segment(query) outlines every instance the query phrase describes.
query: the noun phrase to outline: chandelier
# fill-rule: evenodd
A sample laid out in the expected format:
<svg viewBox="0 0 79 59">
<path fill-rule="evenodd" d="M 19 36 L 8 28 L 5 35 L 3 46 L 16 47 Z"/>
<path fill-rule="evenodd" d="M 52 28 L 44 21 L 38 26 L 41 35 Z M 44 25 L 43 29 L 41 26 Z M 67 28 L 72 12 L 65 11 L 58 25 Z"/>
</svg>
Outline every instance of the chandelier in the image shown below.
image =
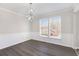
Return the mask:
<svg viewBox="0 0 79 59">
<path fill-rule="evenodd" d="M 27 12 L 26 18 L 28 21 L 32 21 L 33 17 L 33 12 L 32 3 L 29 3 L 28 7 L 29 5 L 29 8 Z"/>
</svg>

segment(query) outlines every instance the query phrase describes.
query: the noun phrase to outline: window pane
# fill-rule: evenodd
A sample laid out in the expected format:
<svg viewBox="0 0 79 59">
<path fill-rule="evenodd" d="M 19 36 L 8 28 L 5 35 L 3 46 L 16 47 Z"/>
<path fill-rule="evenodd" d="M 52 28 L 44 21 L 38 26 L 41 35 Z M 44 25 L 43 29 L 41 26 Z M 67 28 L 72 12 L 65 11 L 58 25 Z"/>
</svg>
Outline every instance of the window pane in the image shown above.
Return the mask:
<svg viewBox="0 0 79 59">
<path fill-rule="evenodd" d="M 56 38 L 60 38 L 61 34 L 61 17 L 60 16 L 57 16 L 50 18 L 50 19 L 49 23 L 50 21 L 49 26 L 49 36 L 53 38 L 56 37 Z"/>
<path fill-rule="evenodd" d="M 41 19 L 40 22 L 40 34 L 46 36 L 48 36 L 48 19 Z"/>
</svg>

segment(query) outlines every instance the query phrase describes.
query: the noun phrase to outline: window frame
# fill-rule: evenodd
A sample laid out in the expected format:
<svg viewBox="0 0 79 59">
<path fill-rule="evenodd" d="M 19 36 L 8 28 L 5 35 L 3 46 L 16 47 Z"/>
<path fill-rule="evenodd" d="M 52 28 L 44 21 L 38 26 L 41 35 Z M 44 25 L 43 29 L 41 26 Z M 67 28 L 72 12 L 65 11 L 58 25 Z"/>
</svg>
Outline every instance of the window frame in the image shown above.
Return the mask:
<svg viewBox="0 0 79 59">
<path fill-rule="evenodd" d="M 61 16 L 53 16 L 48 18 L 44 18 L 44 19 L 48 19 L 48 36 L 46 36 L 41 34 L 41 25 L 39 24 L 39 26 L 40 27 L 39 30 L 40 30 L 40 36 L 42 36 L 42 37 L 48 37 L 48 38 L 57 38 L 57 39 L 61 39 L 61 20 L 62 19 Z M 52 17 L 60 17 L 60 20 L 59 20 L 60 21 L 60 34 L 59 37 L 56 37 L 54 36 L 52 37 L 50 36 L 50 20 Z M 39 20 L 41 20 L 40 18 Z M 42 19 L 43 19 L 43 18 Z"/>
</svg>

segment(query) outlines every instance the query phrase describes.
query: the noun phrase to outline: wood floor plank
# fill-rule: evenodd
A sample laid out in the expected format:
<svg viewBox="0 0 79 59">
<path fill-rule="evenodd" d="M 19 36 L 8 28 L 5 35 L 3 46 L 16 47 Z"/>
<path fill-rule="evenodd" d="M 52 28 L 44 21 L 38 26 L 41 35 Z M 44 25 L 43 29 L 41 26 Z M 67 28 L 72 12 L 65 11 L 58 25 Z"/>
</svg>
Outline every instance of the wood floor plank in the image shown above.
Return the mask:
<svg viewBox="0 0 79 59">
<path fill-rule="evenodd" d="M 14 46 L 13 46 L 0 50 L 0 56 L 76 56 L 76 55 L 75 51 L 71 48 L 66 47 L 58 45 L 48 43 L 34 40 L 30 40 L 16 45 Z"/>
</svg>

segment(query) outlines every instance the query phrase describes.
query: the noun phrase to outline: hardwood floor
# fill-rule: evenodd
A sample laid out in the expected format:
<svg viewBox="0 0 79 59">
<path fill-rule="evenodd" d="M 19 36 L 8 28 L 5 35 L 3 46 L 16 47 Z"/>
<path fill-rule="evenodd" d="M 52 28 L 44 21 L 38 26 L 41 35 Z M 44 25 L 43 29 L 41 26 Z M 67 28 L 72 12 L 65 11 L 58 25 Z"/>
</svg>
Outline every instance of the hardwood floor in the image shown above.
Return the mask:
<svg viewBox="0 0 79 59">
<path fill-rule="evenodd" d="M 79 49 L 77 49 L 78 54 L 79 56 Z"/>
<path fill-rule="evenodd" d="M 11 47 L 10 47 L 0 50 L 0 56 L 76 56 L 76 55 L 75 51 L 71 48 L 61 46 L 53 44 L 43 42 L 34 40 L 31 40 L 24 42 Z"/>
<path fill-rule="evenodd" d="M 75 51 L 78 56 L 79 56 L 79 49 L 76 49 Z"/>
</svg>

